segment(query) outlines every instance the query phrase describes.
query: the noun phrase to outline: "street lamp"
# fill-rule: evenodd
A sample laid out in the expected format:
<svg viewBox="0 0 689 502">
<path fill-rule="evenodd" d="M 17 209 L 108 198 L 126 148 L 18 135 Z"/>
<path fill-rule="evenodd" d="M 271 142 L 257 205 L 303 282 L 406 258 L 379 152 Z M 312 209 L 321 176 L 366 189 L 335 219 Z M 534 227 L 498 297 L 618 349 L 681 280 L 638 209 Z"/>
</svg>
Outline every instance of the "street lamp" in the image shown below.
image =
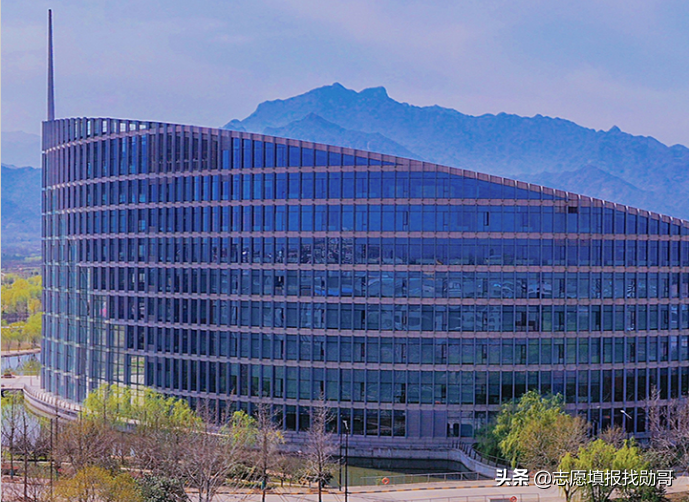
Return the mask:
<svg viewBox="0 0 689 502">
<path fill-rule="evenodd" d="M 343 487 L 343 483 L 342 479 L 344 460 L 343 454 L 343 450 L 342 431 L 343 427 L 339 427 L 339 461 L 338 478 L 338 482 L 339 490 L 342 491 Z"/>
<path fill-rule="evenodd" d="M 629 434 L 627 426 L 627 419 L 631 420 L 629 421 L 634 421 L 631 415 L 627 413 L 625 409 L 620 409 L 621 414 L 624 416 L 623 426 L 628 440 L 629 438 Z"/>
<path fill-rule="evenodd" d="M 344 501 L 348 502 L 348 446 L 349 428 L 347 420 L 343 420 L 343 423 L 345 434 L 344 463 Z"/>
</svg>

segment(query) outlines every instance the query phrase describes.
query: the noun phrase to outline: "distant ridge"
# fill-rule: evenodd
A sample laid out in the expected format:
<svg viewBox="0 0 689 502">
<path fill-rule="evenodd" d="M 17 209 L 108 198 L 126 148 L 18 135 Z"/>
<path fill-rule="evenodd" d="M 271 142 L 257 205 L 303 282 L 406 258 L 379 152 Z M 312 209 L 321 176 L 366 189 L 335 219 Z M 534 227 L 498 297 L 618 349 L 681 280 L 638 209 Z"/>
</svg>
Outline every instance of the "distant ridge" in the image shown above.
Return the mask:
<svg viewBox="0 0 689 502">
<path fill-rule="evenodd" d="M 1 171 L 2 176 L 1 221 L 2 249 L 4 253 L 11 249 L 23 248 L 33 251 L 40 251 L 41 227 L 41 170 L 31 167 L 16 168 L 2 164 Z"/>
<path fill-rule="evenodd" d="M 350 131 L 324 119 L 315 113 L 311 113 L 302 119 L 290 123 L 282 127 L 265 127 L 264 133 L 271 135 L 327 144 L 334 144 L 345 147 L 377 152 L 381 152 L 402 157 L 418 158 L 418 156 L 397 143 L 378 133 L 366 133 L 358 131 Z"/>
<path fill-rule="evenodd" d="M 41 155 L 40 136 L 19 131 L 3 131 L 1 135 L 2 145 L 2 164 L 18 166 L 23 166 L 40 167 L 41 163 Z"/>
<path fill-rule="evenodd" d="M 537 115 L 530 118 L 507 114 L 472 116 L 438 106 L 420 107 L 398 102 L 388 96 L 385 88 L 377 87 L 356 92 L 336 83 L 288 99 L 269 101 L 259 104 L 255 112 L 244 119 L 230 121 L 224 128 L 267 134 L 384 153 L 499 175 L 561 189 L 678 217 L 689 219 L 689 149 L 681 145 L 669 147 L 651 137 L 633 136 L 613 127 L 605 132 L 582 127 L 568 120 Z M 40 249 L 41 227 L 41 170 L 33 167 L 14 166 L 40 166 L 40 136 L 17 131 L 2 133 L 2 252 L 13 247 Z"/>
<path fill-rule="evenodd" d="M 400 155 L 393 150 L 400 147 L 414 153 L 410 156 L 431 162 L 550 185 L 557 184 L 559 188 L 583 194 L 605 193 L 608 200 L 689 219 L 689 149 L 681 145 L 669 147 L 651 137 L 633 136 L 613 127 L 607 131 L 598 131 L 580 126 L 568 120 L 541 116 L 527 117 L 506 114 L 473 116 L 438 106 L 419 107 L 393 100 L 381 86 L 356 92 L 336 83 L 291 98 L 261 103 L 254 113 L 242 120 L 233 120 L 226 124 L 226 128 L 277 135 L 277 131 L 288 132 L 290 137 L 312 141 L 319 136 L 320 124 L 312 115 L 328 122 L 331 132 L 336 125 L 347 131 L 338 141 L 322 141 L 349 147 L 356 134 L 379 134 L 387 140 L 379 143 L 379 152 Z M 550 177 L 546 173 L 558 174 Z"/>
</svg>

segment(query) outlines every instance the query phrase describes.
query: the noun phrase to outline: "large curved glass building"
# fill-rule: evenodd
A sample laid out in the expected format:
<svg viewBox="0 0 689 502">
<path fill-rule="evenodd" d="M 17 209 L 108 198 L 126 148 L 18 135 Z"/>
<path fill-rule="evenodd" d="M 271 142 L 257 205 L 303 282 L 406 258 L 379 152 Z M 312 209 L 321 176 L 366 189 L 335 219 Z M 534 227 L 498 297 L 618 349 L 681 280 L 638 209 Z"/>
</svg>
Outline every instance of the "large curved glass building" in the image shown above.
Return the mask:
<svg viewBox="0 0 689 502">
<path fill-rule="evenodd" d="M 45 297 L 43 383 L 45 389 L 76 402 L 103 382 L 143 385 L 192 401 L 207 398 L 221 407 L 249 408 L 260 402 L 272 403 L 288 431 L 308 429 L 310 407 L 325 399 L 337 416 L 332 426 L 351 423 L 352 444 L 370 448 L 436 447 L 473 434 L 503 403 L 531 389 L 563 394 L 569 410 L 585 415 L 597 428 L 617 422 L 636 434 L 645 431 L 644 404 L 655 387 L 664 401 L 689 392 L 689 222 L 577 195 L 464 170 L 362 151 L 227 130 L 127 120 L 81 118 L 44 122 L 44 219 Z"/>
</svg>

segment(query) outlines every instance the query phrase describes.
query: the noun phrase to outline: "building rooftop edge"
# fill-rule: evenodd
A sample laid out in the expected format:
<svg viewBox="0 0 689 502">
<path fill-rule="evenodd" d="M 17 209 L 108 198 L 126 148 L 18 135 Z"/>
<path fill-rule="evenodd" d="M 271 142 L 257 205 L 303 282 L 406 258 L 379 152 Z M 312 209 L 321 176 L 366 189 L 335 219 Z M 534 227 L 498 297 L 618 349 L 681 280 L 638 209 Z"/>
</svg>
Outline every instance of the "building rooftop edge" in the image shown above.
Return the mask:
<svg viewBox="0 0 689 502">
<path fill-rule="evenodd" d="M 117 136 L 121 134 L 147 131 L 154 127 L 175 127 L 192 132 L 225 133 L 244 139 L 263 140 L 267 138 L 281 141 L 288 145 L 305 145 L 310 148 L 332 151 L 336 149 L 341 153 L 354 155 L 361 154 L 366 157 L 393 162 L 396 166 L 400 164 L 415 165 L 423 170 L 427 167 L 432 169 L 439 168 L 461 171 L 462 176 L 524 189 L 539 190 L 559 198 L 564 205 L 572 202 L 576 204 L 583 199 L 591 202 L 593 206 L 623 208 L 627 211 L 635 211 L 655 219 L 681 222 L 683 226 L 689 228 L 689 220 L 620 203 L 531 183 L 455 166 L 451 166 L 402 157 L 378 152 L 284 137 L 217 127 L 199 126 L 195 125 L 108 117 L 66 117 L 43 121 L 44 125 L 54 122 L 82 121 L 97 120 L 117 123 L 116 130 L 111 130 L 101 133 L 69 140 L 68 142 L 108 136 Z M 132 129 L 131 125 L 139 125 Z M 126 125 L 123 129 L 122 123 Z"/>
</svg>

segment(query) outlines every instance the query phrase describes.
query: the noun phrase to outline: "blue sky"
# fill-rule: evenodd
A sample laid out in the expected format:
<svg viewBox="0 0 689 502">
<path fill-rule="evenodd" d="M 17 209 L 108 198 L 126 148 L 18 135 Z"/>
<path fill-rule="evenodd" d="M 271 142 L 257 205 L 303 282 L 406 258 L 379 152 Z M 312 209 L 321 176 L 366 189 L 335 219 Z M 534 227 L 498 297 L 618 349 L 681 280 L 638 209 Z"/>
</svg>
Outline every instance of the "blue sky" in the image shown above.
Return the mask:
<svg viewBox="0 0 689 502">
<path fill-rule="evenodd" d="M 528 116 L 539 114 L 567 118 L 585 126 L 605 130 L 615 125 L 630 133 L 653 136 L 667 144 L 689 144 L 689 2 L 643 0 L 513 1 L 301 0 L 203 1 L 3 0 L 2 5 L 2 130 L 38 133 L 45 114 L 46 10 L 54 10 L 56 62 L 56 110 L 58 116 L 107 116 L 219 126 L 234 118 L 245 118 L 261 101 L 289 97 L 336 81 L 356 90 L 383 85 L 393 99 L 419 105 L 441 105 L 474 115 L 505 112 Z"/>
</svg>

